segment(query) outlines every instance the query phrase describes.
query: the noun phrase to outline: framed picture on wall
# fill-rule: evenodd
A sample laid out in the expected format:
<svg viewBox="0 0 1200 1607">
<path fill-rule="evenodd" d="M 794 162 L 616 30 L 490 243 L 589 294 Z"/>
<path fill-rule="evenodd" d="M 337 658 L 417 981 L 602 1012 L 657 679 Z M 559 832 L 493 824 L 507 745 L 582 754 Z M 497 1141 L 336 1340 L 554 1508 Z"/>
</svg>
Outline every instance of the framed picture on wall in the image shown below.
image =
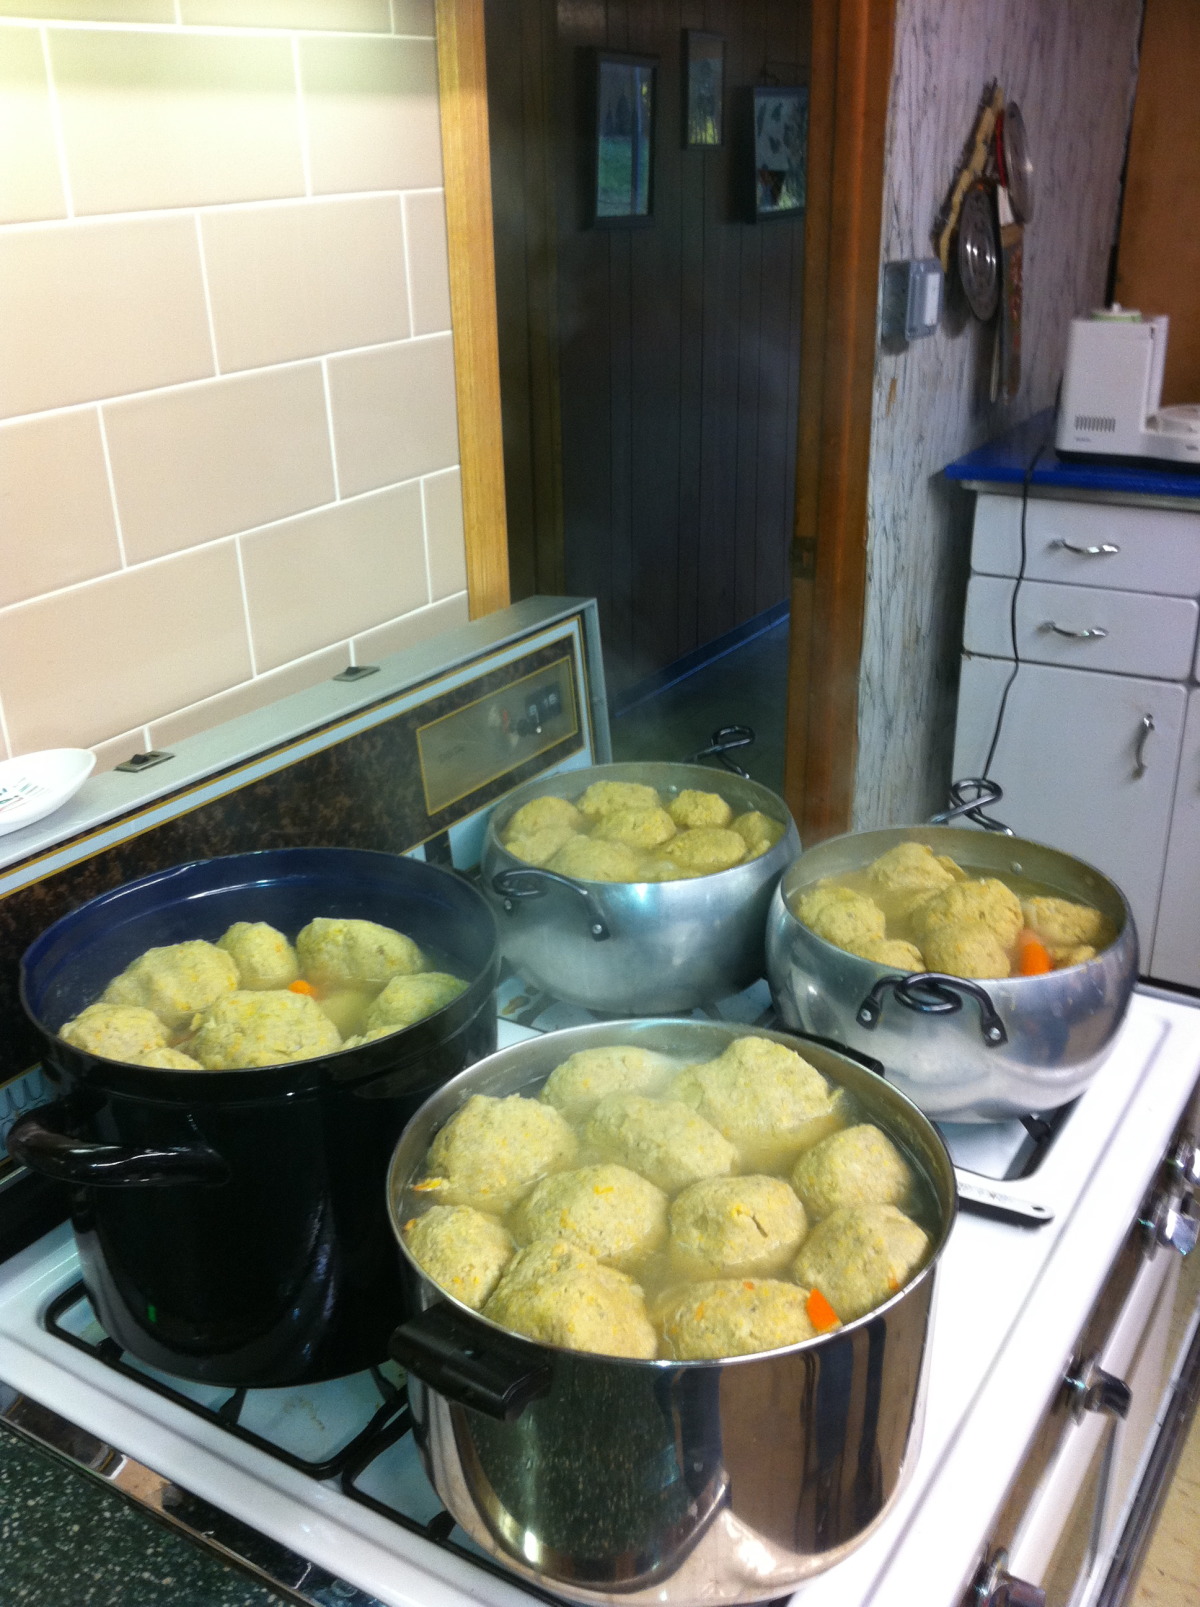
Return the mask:
<svg viewBox="0 0 1200 1607">
<path fill-rule="evenodd" d="M 724 137 L 724 73 L 725 41 L 722 35 L 686 29 L 684 35 L 684 147 L 721 147 Z"/>
<path fill-rule="evenodd" d="M 596 59 L 595 197 L 594 222 L 596 226 L 625 226 L 649 223 L 652 214 L 657 58 L 598 51 Z"/>
<path fill-rule="evenodd" d="M 808 122 L 808 87 L 758 86 L 753 89 L 754 215 L 756 220 L 803 213 L 806 202 L 806 169 Z"/>
</svg>

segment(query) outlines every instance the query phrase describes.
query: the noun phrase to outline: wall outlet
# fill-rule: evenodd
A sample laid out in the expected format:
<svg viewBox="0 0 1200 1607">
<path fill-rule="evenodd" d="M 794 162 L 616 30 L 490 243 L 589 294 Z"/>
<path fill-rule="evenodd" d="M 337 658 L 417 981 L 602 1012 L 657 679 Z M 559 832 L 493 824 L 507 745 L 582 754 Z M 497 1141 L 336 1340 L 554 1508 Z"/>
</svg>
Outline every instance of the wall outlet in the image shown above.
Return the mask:
<svg viewBox="0 0 1200 1607">
<path fill-rule="evenodd" d="M 932 335 L 937 328 L 943 301 L 944 276 L 937 258 L 897 260 L 885 264 L 881 316 L 881 341 L 887 350 L 902 350 L 912 340 Z"/>
</svg>

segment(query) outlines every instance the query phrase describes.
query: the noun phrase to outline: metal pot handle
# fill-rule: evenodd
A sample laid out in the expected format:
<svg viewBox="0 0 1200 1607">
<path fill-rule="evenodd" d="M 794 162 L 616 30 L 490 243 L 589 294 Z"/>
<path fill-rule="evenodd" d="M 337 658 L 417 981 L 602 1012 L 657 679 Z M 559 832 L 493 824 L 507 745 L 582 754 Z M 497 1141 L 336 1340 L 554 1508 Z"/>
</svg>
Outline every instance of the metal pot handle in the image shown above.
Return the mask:
<svg viewBox="0 0 1200 1607">
<path fill-rule="evenodd" d="M 730 751 L 752 745 L 755 740 L 755 733 L 752 727 L 736 724 L 721 727 L 714 731 L 707 746 L 690 756 L 683 762 L 695 764 L 708 757 L 714 757 L 728 770 L 742 779 L 749 779 L 749 772 L 728 756 Z"/>
<path fill-rule="evenodd" d="M 170 1149 L 143 1148 L 99 1143 L 73 1137 L 66 1130 L 69 1115 L 63 1102 L 57 1101 L 39 1107 L 18 1119 L 9 1132 L 7 1144 L 10 1155 L 25 1167 L 59 1182 L 75 1186 L 218 1186 L 229 1181 L 228 1163 L 214 1150 L 202 1143 Z"/>
<path fill-rule="evenodd" d="M 593 895 L 578 883 L 557 873 L 536 867 L 512 868 L 498 872 L 492 879 L 493 889 L 502 900 L 505 911 L 511 915 L 517 912 L 520 900 L 542 898 L 550 885 L 558 886 L 582 899 L 587 912 L 590 933 L 595 941 L 604 941 L 612 935 L 605 916 Z"/>
<path fill-rule="evenodd" d="M 421 1312 L 396 1328 L 388 1342 L 391 1357 L 436 1393 L 506 1423 L 516 1421 L 531 1402 L 549 1392 L 552 1366 L 538 1358 L 534 1349 L 471 1323 L 443 1302 Z"/>
<path fill-rule="evenodd" d="M 858 1009 L 856 1018 L 859 1025 L 872 1031 L 880 1023 L 884 996 L 890 988 L 898 1002 L 914 1012 L 933 1015 L 955 1014 L 962 1009 L 965 995 L 973 998 L 979 1006 L 982 1036 L 986 1047 L 1000 1047 L 1009 1041 L 1006 1029 L 987 991 L 976 982 L 942 973 L 920 972 L 881 978 L 873 987 Z"/>
<path fill-rule="evenodd" d="M 931 817 L 929 824 L 946 824 L 959 817 L 964 817 L 987 830 L 1010 836 L 1014 835 L 1012 828 L 990 817 L 984 812 L 985 806 L 999 802 L 1004 795 L 1001 786 L 985 777 L 968 777 L 953 782 L 949 790 L 950 804 L 947 809 Z"/>
<path fill-rule="evenodd" d="M 854 1049 L 834 1038 L 799 1031 L 791 1027 L 786 1027 L 788 1035 L 806 1043 L 812 1043 L 839 1053 L 880 1078 L 886 1078 L 886 1070 L 883 1062 L 858 1050 Z"/>
</svg>

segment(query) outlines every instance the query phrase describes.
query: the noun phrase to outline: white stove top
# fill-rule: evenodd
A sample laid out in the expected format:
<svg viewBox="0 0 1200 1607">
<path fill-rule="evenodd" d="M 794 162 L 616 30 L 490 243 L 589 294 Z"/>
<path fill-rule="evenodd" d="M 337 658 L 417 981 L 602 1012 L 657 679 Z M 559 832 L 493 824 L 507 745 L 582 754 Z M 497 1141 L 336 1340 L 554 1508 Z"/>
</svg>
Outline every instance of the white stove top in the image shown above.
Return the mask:
<svg viewBox="0 0 1200 1607">
<path fill-rule="evenodd" d="M 958 1600 L 1011 1476 L 1063 1374 L 1073 1343 L 1151 1178 L 1200 1070 L 1200 1011 L 1179 999 L 1138 992 L 1114 1050 L 1032 1177 L 1004 1186 L 1045 1203 L 1053 1218 L 1042 1227 L 1022 1228 L 973 1216 L 959 1216 L 939 1270 L 924 1438 L 910 1481 L 877 1530 L 849 1559 L 795 1592 L 797 1607 L 855 1607 L 920 1601 L 924 1607 L 952 1607 Z M 39 1319 L 50 1301 L 79 1277 L 70 1231 L 64 1226 L 0 1268 L 0 1380 L 210 1504 L 237 1517 L 388 1607 L 459 1607 L 529 1603 L 529 1593 L 350 1499 L 333 1481 L 316 1482 L 47 1334 Z M 395 1501 L 399 1492 L 422 1522 L 439 1506 L 420 1469 L 410 1435 L 369 1470 L 367 1489 Z M 297 1392 L 293 1410 L 317 1412 L 325 1407 Z M 528 1031 L 505 1022 L 501 1041 Z"/>
</svg>

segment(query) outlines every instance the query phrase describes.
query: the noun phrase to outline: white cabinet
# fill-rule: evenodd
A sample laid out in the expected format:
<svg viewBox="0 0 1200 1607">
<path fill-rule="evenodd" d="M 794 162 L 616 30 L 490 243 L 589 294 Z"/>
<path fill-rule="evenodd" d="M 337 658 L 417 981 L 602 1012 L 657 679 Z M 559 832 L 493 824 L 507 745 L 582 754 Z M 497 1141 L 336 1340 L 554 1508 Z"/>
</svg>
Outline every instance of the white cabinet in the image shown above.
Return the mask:
<svg viewBox="0 0 1200 1607">
<path fill-rule="evenodd" d="M 1119 885 L 1131 903 L 1139 934 L 1142 972 L 1166 980 L 1200 987 L 1200 688 L 1197 679 L 1200 596 L 1200 513 L 1030 497 L 1025 511 L 1026 577 L 1016 595 L 1016 633 L 1020 662 L 1008 699 L 989 775 L 1005 789 L 995 813 L 1019 834 L 1051 844 L 1094 864 Z M 1021 498 L 983 493 L 977 503 L 954 761 L 956 777 L 982 774 L 1006 686 L 1013 672 L 1011 609 L 1020 557 Z"/>
</svg>

